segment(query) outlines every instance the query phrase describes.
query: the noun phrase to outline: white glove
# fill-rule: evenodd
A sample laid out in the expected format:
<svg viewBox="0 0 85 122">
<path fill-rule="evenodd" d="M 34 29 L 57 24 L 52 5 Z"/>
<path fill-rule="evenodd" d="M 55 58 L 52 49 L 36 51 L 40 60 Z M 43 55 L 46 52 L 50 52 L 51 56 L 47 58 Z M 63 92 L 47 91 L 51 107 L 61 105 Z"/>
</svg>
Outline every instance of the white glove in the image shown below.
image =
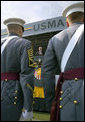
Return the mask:
<svg viewBox="0 0 85 122">
<path fill-rule="evenodd" d="M 21 115 L 19 122 L 20 121 L 24 121 L 25 120 L 22 114 Z"/>
<path fill-rule="evenodd" d="M 33 112 L 31 111 L 32 112 L 27 112 L 27 110 L 23 111 L 25 112 L 22 112 L 20 119 L 20 121 L 31 120 L 32 120 L 33 116 Z"/>
</svg>

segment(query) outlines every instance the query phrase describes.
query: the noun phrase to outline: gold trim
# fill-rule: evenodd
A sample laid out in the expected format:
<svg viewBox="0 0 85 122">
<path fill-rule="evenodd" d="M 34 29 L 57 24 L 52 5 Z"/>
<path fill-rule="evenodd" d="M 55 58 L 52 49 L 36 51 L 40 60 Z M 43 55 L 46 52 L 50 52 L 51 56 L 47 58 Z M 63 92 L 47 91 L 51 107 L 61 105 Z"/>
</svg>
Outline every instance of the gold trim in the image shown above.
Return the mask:
<svg viewBox="0 0 85 122">
<path fill-rule="evenodd" d="M 29 67 L 37 67 L 35 65 L 33 53 L 33 49 L 31 47 L 28 51 L 27 49 L 29 60 Z"/>
<path fill-rule="evenodd" d="M 27 83 L 27 87 L 33 92 L 34 92 L 33 88 L 28 84 L 30 83 Z"/>
<path fill-rule="evenodd" d="M 39 87 L 35 86 L 34 89 L 33 98 L 45 98 L 44 93 L 44 88 L 43 87 Z"/>
</svg>

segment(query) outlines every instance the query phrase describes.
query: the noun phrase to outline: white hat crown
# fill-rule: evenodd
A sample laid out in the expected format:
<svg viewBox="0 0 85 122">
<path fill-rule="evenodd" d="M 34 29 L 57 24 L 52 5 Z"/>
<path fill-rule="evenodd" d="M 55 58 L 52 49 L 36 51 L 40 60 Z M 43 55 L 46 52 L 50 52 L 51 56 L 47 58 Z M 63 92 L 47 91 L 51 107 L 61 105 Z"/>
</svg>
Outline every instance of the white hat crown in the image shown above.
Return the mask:
<svg viewBox="0 0 85 122">
<path fill-rule="evenodd" d="M 71 14 L 75 12 L 83 12 L 84 14 L 84 2 L 79 2 L 74 4 L 73 4 L 69 6 L 64 10 L 62 14 L 63 14 L 64 17 L 66 17 Z"/>
<path fill-rule="evenodd" d="M 8 18 L 10 19 L 6 19 L 4 22 L 5 25 L 13 24 L 17 24 L 22 26 L 22 28 L 25 23 L 26 22 L 22 19 L 18 18 Z"/>
</svg>

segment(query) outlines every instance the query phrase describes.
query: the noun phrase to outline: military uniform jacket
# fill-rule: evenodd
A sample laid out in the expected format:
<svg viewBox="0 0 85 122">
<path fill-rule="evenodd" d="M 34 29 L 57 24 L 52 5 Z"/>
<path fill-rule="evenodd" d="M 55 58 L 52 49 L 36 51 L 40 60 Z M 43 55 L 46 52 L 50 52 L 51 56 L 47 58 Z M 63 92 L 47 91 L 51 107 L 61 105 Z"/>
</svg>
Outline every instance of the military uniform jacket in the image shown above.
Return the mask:
<svg viewBox="0 0 85 122">
<path fill-rule="evenodd" d="M 19 80 L 2 80 L 1 83 L 1 95 L 2 99 L 1 106 L 1 112 L 2 120 L 7 120 L 11 121 L 11 120 L 15 121 L 19 120 L 19 118 L 21 114 L 23 108 L 27 110 L 28 112 L 33 110 L 32 109 L 33 105 L 32 106 L 33 100 L 33 96 L 34 82 L 33 78 L 34 70 L 32 63 L 33 57 L 33 51 L 31 46 L 31 42 L 30 41 L 23 38 L 17 36 L 16 38 L 10 40 L 10 41 L 5 48 L 1 56 L 1 73 L 19 73 Z M 9 36 L 15 35 L 17 34 L 12 34 Z"/>
<path fill-rule="evenodd" d="M 45 95 L 46 101 L 47 110 L 50 111 L 51 106 L 53 99 L 55 95 L 55 75 L 61 73 L 61 60 L 64 52 L 68 43 L 73 35 L 77 29 L 81 24 L 79 23 L 74 23 L 73 25 L 67 28 L 61 32 L 50 39 L 49 42 L 47 49 L 45 53 L 44 58 L 42 65 L 42 69 L 41 78 L 43 82 Z M 79 79 L 81 80 L 77 80 L 77 82 L 74 80 L 68 80 L 64 81 L 63 85 L 62 86 L 62 91 L 60 104 L 62 109 L 60 111 L 60 120 L 63 121 L 80 121 L 84 120 L 84 89 L 83 85 L 84 85 L 83 79 Z M 79 38 L 78 42 L 75 47 L 70 56 L 65 68 L 65 71 L 67 71 L 74 68 L 79 68 L 84 67 L 84 34 Z M 76 103 L 78 104 L 75 104 Z"/>
</svg>

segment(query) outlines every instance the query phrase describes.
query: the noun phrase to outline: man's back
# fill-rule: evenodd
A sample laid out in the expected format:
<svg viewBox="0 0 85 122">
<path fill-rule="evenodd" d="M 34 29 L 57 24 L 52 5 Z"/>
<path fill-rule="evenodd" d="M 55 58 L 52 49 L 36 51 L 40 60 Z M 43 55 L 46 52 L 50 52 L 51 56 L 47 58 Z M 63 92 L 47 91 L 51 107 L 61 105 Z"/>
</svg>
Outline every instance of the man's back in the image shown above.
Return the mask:
<svg viewBox="0 0 85 122">
<path fill-rule="evenodd" d="M 77 2 L 77 3 L 67 6 L 64 10 L 62 14 L 65 18 L 66 16 L 66 21 L 68 28 L 56 35 L 52 38 L 50 40 L 47 48 L 42 66 L 42 74 L 41 74 L 44 86 L 45 95 L 47 100 L 47 106 L 49 109 L 51 105 L 50 100 L 51 102 L 53 97 L 54 99 L 52 103 L 50 120 L 53 121 L 83 121 L 84 119 L 84 32 L 84 23 L 84 3 L 82 2 Z M 60 75 L 57 83 L 56 90 L 55 92 L 55 75 L 56 75 L 58 74 Z M 76 30 L 77 30 L 77 34 L 75 34 Z M 83 25 L 79 27 L 81 24 L 83 24 Z M 77 23 L 82 23 L 80 24 Z"/>
<path fill-rule="evenodd" d="M 23 52 L 26 47 L 29 49 L 30 48 L 30 44 L 31 42 L 30 41 L 25 39 L 18 36 L 17 36 L 13 39 L 11 39 L 11 40 L 7 45 L 4 50 L 1 56 L 1 65 L 2 63 L 1 67 L 1 71 L 2 73 L 5 72 L 21 72 L 21 57 Z M 24 59 L 25 58 L 25 54 L 23 58 Z M 12 35 L 11 33 L 10 38 Z M 24 60 L 22 61 L 24 62 Z"/>
<path fill-rule="evenodd" d="M 14 35 L 18 36 L 14 38 L 9 41 L 2 53 L 1 58 L 1 71 L 2 75 L 1 88 L 1 95 L 2 99 L 1 106 L 1 112 L 2 120 L 6 121 L 7 120 L 15 121 L 19 120 L 20 116 L 21 116 L 22 110 L 23 108 L 27 110 L 27 111 L 31 111 L 32 110 L 33 92 L 34 91 L 30 90 L 29 86 L 30 86 L 32 90 L 34 86 L 33 74 L 34 72 L 34 68 L 29 66 L 30 62 L 30 57 L 29 50 L 32 56 L 31 46 L 31 42 L 30 41 L 20 37 L 15 34 L 8 36 L 10 37 Z"/>
<path fill-rule="evenodd" d="M 74 24 L 70 27 L 61 32 L 50 39 L 48 47 L 48 50 L 46 52 L 46 56 L 44 56 L 44 60 L 43 64 L 44 63 L 43 67 L 47 66 L 49 66 L 45 68 L 47 69 L 43 69 L 46 70 L 50 69 L 50 71 L 48 72 L 53 73 L 54 71 L 58 74 L 60 73 L 61 69 L 60 70 L 62 57 L 67 45 L 68 45 L 68 43 L 71 39 L 71 38 L 75 32 L 76 30 L 81 24 L 78 24 L 76 23 Z M 79 40 L 75 47 L 73 52 L 72 53 L 66 66 L 66 69 L 64 70 L 68 70 L 73 68 L 82 67 L 84 66 L 84 33 L 80 39 L 79 37 Z M 50 59 L 51 62 L 46 62 Z M 52 65 L 52 66 L 50 65 L 51 63 Z M 52 62 L 51 60 L 52 58 Z M 57 68 L 58 66 L 58 70 Z"/>
<path fill-rule="evenodd" d="M 61 70 L 61 62 L 63 54 L 68 44 L 68 43 L 71 39 L 71 38 L 74 34 L 77 29 L 81 24 L 78 24 L 76 23 L 71 26 L 53 37 L 50 40 L 45 54 L 42 66 L 42 80 L 44 84 L 45 95 L 46 99 L 46 106 L 49 112 L 50 110 L 50 108 L 55 95 L 55 75 L 59 75 L 62 71 Z M 80 116 L 79 117 L 79 113 L 81 113 L 81 111 L 83 111 L 83 96 L 81 96 L 80 93 L 83 95 L 83 80 L 82 82 L 80 78 L 79 83 L 78 81 L 75 85 L 75 80 L 65 80 L 62 86 L 62 88 L 63 94 L 61 96 L 62 100 L 60 101 L 60 105 L 63 106 L 63 107 L 60 112 L 60 117 L 61 121 L 70 120 L 83 120 L 83 114 L 80 114 Z M 81 34 L 83 35 L 79 38 L 78 42 L 75 47 L 70 56 L 65 68 L 65 71 L 67 71 L 71 69 L 79 68 L 83 68 L 84 66 L 84 34 Z M 79 110 L 77 112 L 77 110 L 73 112 L 74 106 L 73 108 L 74 104 L 73 101 L 76 101 L 74 100 L 78 98 L 78 102 L 80 101 L 82 104 L 79 105 L 77 109 Z M 67 115 L 66 112 L 66 110 L 67 112 L 69 105 L 70 106 L 70 110 Z M 74 114 L 77 114 L 77 118 L 75 118 Z M 75 88 L 76 86 L 76 90 Z M 80 87 L 80 91 L 79 89 Z"/>
<path fill-rule="evenodd" d="M 61 62 L 63 54 L 68 44 L 75 32 L 81 24 L 78 24 L 76 23 L 74 24 L 60 33 L 56 35 L 52 38 L 52 42 L 56 57 L 57 57 L 59 64 L 60 67 L 61 63 Z M 78 42 L 75 47 L 73 51 L 72 50 L 72 54 L 71 54 L 65 69 L 65 71 L 73 68 L 84 67 L 84 32 L 80 38 L 79 38 Z"/>
</svg>

